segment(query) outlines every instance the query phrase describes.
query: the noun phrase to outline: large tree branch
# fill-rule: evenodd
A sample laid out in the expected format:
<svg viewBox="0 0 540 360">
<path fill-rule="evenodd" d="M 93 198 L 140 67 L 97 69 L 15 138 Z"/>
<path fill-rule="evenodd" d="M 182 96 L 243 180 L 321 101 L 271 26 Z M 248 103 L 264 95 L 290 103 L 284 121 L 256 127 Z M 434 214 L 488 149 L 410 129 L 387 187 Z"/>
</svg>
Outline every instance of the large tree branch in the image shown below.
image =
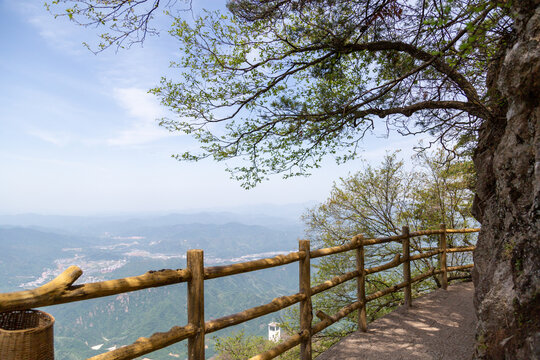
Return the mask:
<svg viewBox="0 0 540 360">
<path fill-rule="evenodd" d="M 395 114 L 401 114 L 408 117 L 418 111 L 433 109 L 449 109 L 462 110 L 479 117 L 484 117 L 483 108 L 469 102 L 453 101 L 425 101 L 407 106 L 382 109 L 374 108 L 354 111 L 354 117 L 361 118 L 371 115 L 376 115 L 380 117 L 384 117 Z"/>
<path fill-rule="evenodd" d="M 469 101 L 484 109 L 485 114 L 480 117 L 485 117 L 489 111 L 482 104 L 475 89 L 472 85 L 464 76 L 444 62 L 440 57 L 433 55 L 410 44 L 397 41 L 379 41 L 378 42 L 351 44 L 345 44 L 341 46 L 341 49 L 337 48 L 336 50 L 342 50 L 343 52 L 366 51 L 395 51 L 404 52 L 416 59 L 426 62 L 431 62 L 433 67 L 450 78 L 462 90 Z"/>
</svg>

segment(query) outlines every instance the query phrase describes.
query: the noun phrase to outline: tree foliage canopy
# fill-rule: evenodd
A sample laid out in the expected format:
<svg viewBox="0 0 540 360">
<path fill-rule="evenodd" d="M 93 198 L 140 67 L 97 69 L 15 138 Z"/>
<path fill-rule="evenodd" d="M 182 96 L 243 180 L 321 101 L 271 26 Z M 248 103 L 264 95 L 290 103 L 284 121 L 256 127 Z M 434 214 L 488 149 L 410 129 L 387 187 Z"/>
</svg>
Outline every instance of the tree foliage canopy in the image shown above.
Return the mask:
<svg viewBox="0 0 540 360">
<path fill-rule="evenodd" d="M 191 134 L 200 142 L 201 152 L 187 152 L 176 155 L 178 159 L 192 161 L 210 157 L 218 161 L 232 160 L 230 172 L 247 187 L 255 185 L 270 174 L 281 172 L 285 177 L 309 173 L 327 155 L 334 156 L 339 163 L 355 158 L 359 143 L 367 132 L 396 129 L 404 134 L 428 131 L 445 144 L 473 135 L 481 121 L 492 116 L 486 84 L 486 69 L 499 54 L 500 45 L 508 35 L 512 24 L 508 1 L 460 0 L 229 0 L 228 7 L 230 13 L 208 12 L 192 21 L 183 20 L 185 16 L 174 17 L 170 33 L 179 40 L 182 56 L 171 64 L 178 74 L 161 80 L 161 85 L 152 90 L 179 117 L 162 119 L 161 124 L 170 130 Z M 158 1 L 88 1 L 66 0 L 54 2 L 69 6 L 66 11 L 69 17 L 82 24 L 101 24 L 113 30 L 113 35 L 105 34 L 101 47 L 144 40 L 153 11 L 163 4 Z M 168 1 L 163 7 L 167 12 L 175 5 Z"/>
<path fill-rule="evenodd" d="M 424 153 L 418 160 L 418 167 L 413 170 L 406 170 L 395 154 L 387 155 L 379 166 L 368 166 L 357 173 L 336 183 L 326 201 L 310 210 L 304 216 L 308 238 L 312 239 L 313 247 L 322 248 L 343 245 L 356 235 L 361 234 L 368 238 L 400 235 L 403 226 L 409 226 L 412 231 L 420 229 L 437 229 L 442 222 L 449 228 L 464 228 L 477 226 L 470 212 L 473 196 L 469 186 L 466 160 L 445 159 L 443 151 L 431 155 Z M 313 277 L 314 284 L 319 284 L 335 276 L 343 275 L 356 269 L 355 253 L 347 252 L 321 258 L 314 266 L 316 271 Z M 313 300 L 313 307 L 332 314 L 357 299 L 356 282 L 347 282 L 315 296 Z M 367 269 L 388 262 L 403 248 L 398 242 L 365 247 L 365 265 Z M 402 281 L 402 269 L 396 268 L 366 276 L 366 293 L 370 294 L 384 289 Z M 367 304 L 367 318 L 371 321 L 391 311 L 403 301 L 402 293 L 397 291 Z M 353 315 L 319 335 L 316 341 L 330 345 L 348 333 L 357 330 L 357 318 Z M 411 238 L 411 252 L 415 254 L 424 252 L 438 245 L 438 236 Z M 436 258 L 431 257 L 411 262 L 413 276 L 438 266 Z M 475 244 L 476 234 L 454 235 L 448 234 L 447 240 L 449 247 Z M 438 277 L 434 276 L 429 280 L 414 284 L 413 289 L 414 294 L 440 286 Z M 468 254 L 452 253 L 448 255 L 448 266 L 469 264 L 473 261 Z"/>
<path fill-rule="evenodd" d="M 260 336 L 256 336 L 247 334 L 247 336 L 243 330 L 233 333 L 228 337 L 215 338 L 215 349 L 217 354 L 215 357 L 216 360 L 243 360 L 248 359 L 258 354 L 268 350 L 275 346 L 275 343 Z"/>
</svg>

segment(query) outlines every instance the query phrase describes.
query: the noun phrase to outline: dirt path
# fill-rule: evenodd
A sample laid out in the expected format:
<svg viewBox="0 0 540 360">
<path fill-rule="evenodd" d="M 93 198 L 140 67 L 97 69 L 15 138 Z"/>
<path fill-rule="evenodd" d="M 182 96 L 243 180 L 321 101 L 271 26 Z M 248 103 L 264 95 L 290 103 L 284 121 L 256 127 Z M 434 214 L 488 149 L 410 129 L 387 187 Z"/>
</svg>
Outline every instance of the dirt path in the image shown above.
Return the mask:
<svg viewBox="0 0 540 360">
<path fill-rule="evenodd" d="M 473 284 L 469 282 L 449 286 L 447 292 L 441 289 L 419 298 L 413 300 L 413 307 L 408 310 L 403 307 L 369 324 L 367 333 L 356 332 L 345 338 L 317 358 L 317 360 L 340 360 L 363 359 L 369 360 L 390 359 L 416 359 L 429 360 L 433 359 L 456 360 L 471 359 L 473 350 L 476 319 L 473 306 Z"/>
</svg>

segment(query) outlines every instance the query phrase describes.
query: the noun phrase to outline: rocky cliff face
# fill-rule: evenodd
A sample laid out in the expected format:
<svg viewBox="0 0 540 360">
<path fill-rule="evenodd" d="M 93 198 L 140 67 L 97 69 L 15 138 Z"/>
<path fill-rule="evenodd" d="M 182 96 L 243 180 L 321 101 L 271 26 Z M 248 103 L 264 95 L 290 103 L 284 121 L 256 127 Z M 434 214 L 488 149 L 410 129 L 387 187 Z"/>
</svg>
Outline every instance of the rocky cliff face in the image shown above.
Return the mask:
<svg viewBox="0 0 540 360">
<path fill-rule="evenodd" d="M 479 144 L 475 156 L 478 178 L 477 196 L 475 204 L 475 215 L 483 225 L 474 256 L 475 262 L 474 282 L 476 287 L 475 302 L 478 318 L 476 359 L 540 359 L 540 33 L 540 0 L 514 0 L 516 31 L 499 65 L 494 64 L 495 76 L 491 78 L 492 84 L 501 97 L 493 96 L 504 116 L 496 117 L 484 123 L 480 133 Z"/>
</svg>

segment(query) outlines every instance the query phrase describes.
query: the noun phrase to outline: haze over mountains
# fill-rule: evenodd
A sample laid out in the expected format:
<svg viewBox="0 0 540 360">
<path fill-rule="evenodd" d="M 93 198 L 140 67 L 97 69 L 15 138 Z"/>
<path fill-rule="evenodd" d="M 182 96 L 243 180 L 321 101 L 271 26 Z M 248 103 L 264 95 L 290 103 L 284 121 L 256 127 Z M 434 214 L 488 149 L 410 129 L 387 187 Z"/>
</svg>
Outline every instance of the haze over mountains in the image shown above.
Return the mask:
<svg viewBox="0 0 540 360">
<path fill-rule="evenodd" d="M 297 216 L 279 217 L 266 214 L 222 212 L 181 213 L 177 214 L 105 217 L 22 215 L 0 215 L 0 271 L 5 275 L 0 285 L 0 292 L 18 291 L 43 285 L 71 265 L 78 265 L 85 273 L 76 283 L 98 281 L 142 274 L 149 270 L 185 268 L 185 254 L 188 249 L 198 248 L 205 250 L 205 266 L 245 261 L 294 251 L 297 247 L 297 240 L 302 237 L 302 227 Z M 148 336 L 157 331 L 165 331 L 174 325 L 186 325 L 186 285 L 181 284 L 157 289 L 149 289 L 111 297 L 55 306 L 43 309 L 55 316 L 56 358 L 60 360 L 84 359 L 110 349 L 131 343 L 141 336 Z M 297 265 L 287 266 L 219 279 L 205 281 L 205 319 L 216 318 L 269 302 L 275 297 L 297 292 Z M 185 344 L 181 343 L 146 357 L 152 360 L 185 358 Z M 280 315 L 270 316 L 239 326 L 250 333 L 265 336 L 266 324 Z M 213 354 L 212 337 L 208 336 L 208 357 Z M 230 333 L 229 329 L 220 334 Z"/>
<path fill-rule="evenodd" d="M 314 201 L 306 203 L 281 205 L 269 204 L 264 204 L 221 209 L 201 210 L 155 213 L 144 213 L 104 215 L 75 216 L 59 215 L 49 215 L 29 213 L 25 214 L 0 214 L 0 225 L 7 225 L 31 227 L 42 227 L 68 230 L 74 233 L 86 233 L 90 230 L 99 230 L 104 227 L 113 225 L 125 227 L 146 225 L 147 226 L 158 226 L 194 223 L 209 224 L 222 224 L 234 222 L 250 225 L 258 225 L 276 227 L 300 225 L 300 217 L 306 209 L 316 204 Z"/>
</svg>

